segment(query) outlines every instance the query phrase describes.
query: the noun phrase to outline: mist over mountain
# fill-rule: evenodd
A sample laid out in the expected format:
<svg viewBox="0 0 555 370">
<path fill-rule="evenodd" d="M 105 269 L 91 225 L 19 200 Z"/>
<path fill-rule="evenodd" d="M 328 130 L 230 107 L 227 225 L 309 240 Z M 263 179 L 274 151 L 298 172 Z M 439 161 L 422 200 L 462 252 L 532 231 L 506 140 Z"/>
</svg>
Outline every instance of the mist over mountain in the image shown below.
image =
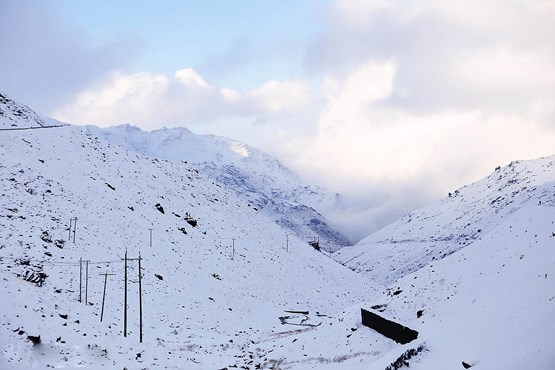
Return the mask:
<svg viewBox="0 0 555 370">
<path fill-rule="evenodd" d="M 291 232 L 307 240 L 320 240 L 327 250 L 335 251 L 340 247 L 351 244 L 347 238 L 329 226 L 328 221 L 320 212 L 336 208 L 341 199 L 340 194 L 333 194 L 320 187 L 301 183 L 297 176 L 276 159 L 248 145 L 232 139 L 210 135 L 198 135 L 185 128 L 161 129 L 147 132 L 129 124 L 102 129 L 92 126 L 86 127 L 90 132 L 109 141 L 148 156 L 173 160 L 184 161 L 200 169 L 211 178 L 223 186 L 234 191 L 241 198 L 273 219 L 279 224 L 291 230 Z"/>
</svg>

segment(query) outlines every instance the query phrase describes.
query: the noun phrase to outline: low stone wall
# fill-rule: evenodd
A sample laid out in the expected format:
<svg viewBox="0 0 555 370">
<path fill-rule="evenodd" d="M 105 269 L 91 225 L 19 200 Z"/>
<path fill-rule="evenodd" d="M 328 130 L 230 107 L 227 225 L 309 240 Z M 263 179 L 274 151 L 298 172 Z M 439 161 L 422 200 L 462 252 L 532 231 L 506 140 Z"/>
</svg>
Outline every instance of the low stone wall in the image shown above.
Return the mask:
<svg viewBox="0 0 555 370">
<path fill-rule="evenodd" d="M 381 334 L 401 344 L 406 344 L 418 338 L 418 332 L 402 325 L 384 318 L 372 312 L 362 309 L 361 308 L 362 324 L 375 330 Z"/>
</svg>

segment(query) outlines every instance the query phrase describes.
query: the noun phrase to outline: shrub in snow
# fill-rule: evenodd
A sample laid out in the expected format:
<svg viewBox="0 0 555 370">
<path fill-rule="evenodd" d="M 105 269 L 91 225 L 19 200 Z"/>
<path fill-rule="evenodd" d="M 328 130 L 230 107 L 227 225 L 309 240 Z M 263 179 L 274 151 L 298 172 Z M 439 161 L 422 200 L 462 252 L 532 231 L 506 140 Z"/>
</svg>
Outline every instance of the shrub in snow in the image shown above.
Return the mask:
<svg viewBox="0 0 555 370">
<path fill-rule="evenodd" d="M 403 353 L 397 360 L 386 367 L 385 370 L 396 370 L 401 368 L 405 366 L 410 368 L 410 365 L 409 360 L 417 355 L 426 349 L 424 344 L 419 345 L 416 349 L 410 349 Z"/>
</svg>

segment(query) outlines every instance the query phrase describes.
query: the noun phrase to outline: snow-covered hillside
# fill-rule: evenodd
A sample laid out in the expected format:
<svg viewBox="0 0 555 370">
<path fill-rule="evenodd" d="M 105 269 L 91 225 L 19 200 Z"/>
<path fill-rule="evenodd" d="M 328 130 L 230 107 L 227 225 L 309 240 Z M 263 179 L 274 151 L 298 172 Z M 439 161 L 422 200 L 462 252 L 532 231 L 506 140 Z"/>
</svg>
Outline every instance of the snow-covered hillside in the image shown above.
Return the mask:
<svg viewBox="0 0 555 370">
<path fill-rule="evenodd" d="M 548 370 L 555 369 L 555 347 L 551 344 L 555 327 L 555 157 L 515 162 L 474 184 L 461 188 L 440 202 L 414 212 L 353 246 L 341 249 L 336 255 L 348 268 L 317 252 L 240 194 L 217 181 L 191 160 L 160 159 L 111 143 L 84 127 L 67 126 L 59 127 L 0 131 L 0 369 L 52 368 L 175 369 L 291 369 L 390 370 L 402 367 L 431 370 L 455 369 Z M 417 339 L 403 346 L 361 324 L 361 307 L 420 332 Z M 37 126 L 31 118 L 19 120 L 11 119 L 10 128 Z M 127 330 L 124 338 L 124 290 L 128 299 Z M 143 323 L 143 343 L 139 343 L 141 308 Z M 10 100 L 11 111 L 25 110 Z M 124 257 L 126 252 L 130 260 L 126 271 Z M 124 289 L 125 271 L 128 275 L 128 289 Z M 139 255 L 142 273 L 139 280 Z"/>
<path fill-rule="evenodd" d="M 17 103 L 4 94 L 0 93 L 0 130 L 5 129 L 18 129 L 41 128 L 51 125 L 46 120 L 38 116 L 35 112 L 25 105 Z"/>
<path fill-rule="evenodd" d="M 6 95 L 0 92 L 0 130 L 22 130 L 42 128 L 49 128 L 65 126 L 65 124 L 49 117 L 42 117 L 27 106 L 20 103 L 16 102 Z"/>
<path fill-rule="evenodd" d="M 232 190 L 244 201 L 256 208 L 282 226 L 289 229 L 300 238 L 306 240 L 320 239 L 320 243 L 328 250 L 334 251 L 343 246 L 351 244 L 345 237 L 328 226 L 328 221 L 317 211 L 331 208 L 334 203 L 339 201 L 339 195 L 329 193 L 323 188 L 302 184 L 294 174 L 276 159 L 252 147 L 232 139 L 210 135 L 197 135 L 185 128 L 161 129 L 147 132 L 129 124 L 102 129 L 92 126 L 88 127 L 89 132 L 108 141 L 148 156 L 173 160 L 183 160 L 195 166 L 221 185 Z"/>
<path fill-rule="evenodd" d="M 409 362 L 411 367 L 433 370 L 465 368 L 463 363 L 477 369 L 538 369 L 547 370 L 555 368 L 555 347 L 551 344 L 555 333 L 555 213 L 555 156 L 536 160 L 514 162 L 478 182 L 459 189 L 441 201 L 413 212 L 363 240 L 357 245 L 340 250 L 335 257 L 351 268 L 372 279 L 390 285 L 382 297 L 374 302 L 372 311 L 418 331 L 420 335 L 415 342 L 405 345 L 406 350 L 426 348 Z M 400 358 L 397 348 L 365 368 L 382 370 Z"/>
<path fill-rule="evenodd" d="M 374 306 L 381 314 L 399 321 L 420 332 L 419 340 L 405 347 L 414 348 L 421 343 L 425 343 L 426 351 L 411 361 L 411 368 L 431 370 L 454 369 L 463 369 L 463 361 L 474 369 L 498 369 L 505 370 L 534 369 L 549 370 L 555 368 L 555 347 L 552 342 L 555 335 L 555 213 L 555 184 L 551 183 L 542 196 L 524 204 L 513 212 L 506 214 L 500 222 L 487 231 L 483 231 L 479 237 L 467 247 L 398 280 Z M 366 369 L 383 370 L 399 354 L 397 350 L 378 360 Z"/>
<path fill-rule="evenodd" d="M 503 168 L 499 167 L 485 179 L 464 187 L 455 191 L 439 202 L 422 208 L 411 213 L 362 240 L 354 246 L 342 249 L 334 255 L 336 259 L 350 268 L 386 285 L 394 282 L 398 279 L 425 266 L 429 263 L 443 258 L 479 240 L 484 235 L 497 227 L 518 210 L 530 204 L 536 204 L 553 198 L 553 191 L 555 184 L 555 156 L 534 160 L 513 162 Z"/>
<path fill-rule="evenodd" d="M 66 126 L 48 129 L 1 131 L 0 139 L 0 367 L 76 367 L 209 369 L 236 366 L 247 368 L 319 368 L 370 362 L 399 345 L 372 331 L 353 331 L 357 326 L 359 303 L 379 296 L 382 288 L 313 249 L 303 240 L 287 235 L 288 231 L 190 164 L 147 157 L 101 140 L 82 127 Z M 129 261 L 128 314 L 128 336 L 123 338 L 124 258 L 126 249 L 130 258 L 142 258 L 142 305 L 145 341 L 139 344 L 138 260 Z M 100 322 L 105 274 L 108 272 L 104 321 Z M 285 310 L 307 310 L 309 314 L 289 313 Z M 91 262 L 83 265 L 80 278 L 80 258 Z M 42 343 L 34 345 L 30 339 L 38 336 Z"/>
</svg>

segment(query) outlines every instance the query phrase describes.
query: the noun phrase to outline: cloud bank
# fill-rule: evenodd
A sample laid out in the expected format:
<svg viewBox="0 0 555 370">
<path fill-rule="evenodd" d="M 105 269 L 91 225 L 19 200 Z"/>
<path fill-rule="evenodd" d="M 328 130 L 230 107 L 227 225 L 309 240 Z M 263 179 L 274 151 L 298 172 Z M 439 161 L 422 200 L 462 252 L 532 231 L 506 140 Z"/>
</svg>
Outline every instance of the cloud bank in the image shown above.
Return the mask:
<svg viewBox="0 0 555 370">
<path fill-rule="evenodd" d="M 197 132 L 219 134 L 239 139 L 273 154 L 307 180 L 321 184 L 344 195 L 343 203 L 327 212 L 335 225 L 356 241 L 412 209 L 444 196 L 455 188 L 485 176 L 497 166 L 516 160 L 555 154 L 555 4 L 550 1 L 469 1 L 352 1 L 334 1 L 324 13 L 320 33 L 304 46 L 304 62 L 297 74 L 285 79 L 265 81 L 251 90 L 243 91 L 214 82 L 190 66 L 180 66 L 172 77 L 147 71 L 129 72 L 121 68 L 123 57 L 109 46 L 74 45 L 72 37 L 59 35 L 64 29 L 61 25 L 52 32 L 66 44 L 76 48 L 71 65 L 79 64 L 82 58 L 100 62 L 93 69 L 89 63 L 74 72 L 75 80 L 62 86 L 59 98 L 49 111 L 56 118 L 67 122 L 107 125 L 130 122 L 146 129 L 184 125 Z M 45 76 L 38 71 L 28 71 L 34 63 L 17 73 L 33 74 L 42 89 L 64 76 Z M 34 56 L 23 50 L 25 58 L 10 56 L 0 64 L 14 70 L 18 61 Z M 49 48 L 46 42 L 47 67 L 63 74 Z M 232 48 L 227 52 L 231 65 L 241 59 L 242 48 Z M 275 52 L 282 61 L 287 51 L 276 48 Z M 10 42 L 3 38 L 0 45 Z"/>
<path fill-rule="evenodd" d="M 86 32 L 58 13 L 55 7 L 45 1 L 13 1 L 9 0 L 0 2 L 0 85 L 4 91 L 42 112 L 50 112 L 55 107 L 65 104 L 73 99 L 76 94 L 105 79 L 112 70 L 122 67 L 129 63 L 140 51 L 140 42 L 131 35 L 120 35 L 101 43 L 95 43 Z"/>
</svg>

